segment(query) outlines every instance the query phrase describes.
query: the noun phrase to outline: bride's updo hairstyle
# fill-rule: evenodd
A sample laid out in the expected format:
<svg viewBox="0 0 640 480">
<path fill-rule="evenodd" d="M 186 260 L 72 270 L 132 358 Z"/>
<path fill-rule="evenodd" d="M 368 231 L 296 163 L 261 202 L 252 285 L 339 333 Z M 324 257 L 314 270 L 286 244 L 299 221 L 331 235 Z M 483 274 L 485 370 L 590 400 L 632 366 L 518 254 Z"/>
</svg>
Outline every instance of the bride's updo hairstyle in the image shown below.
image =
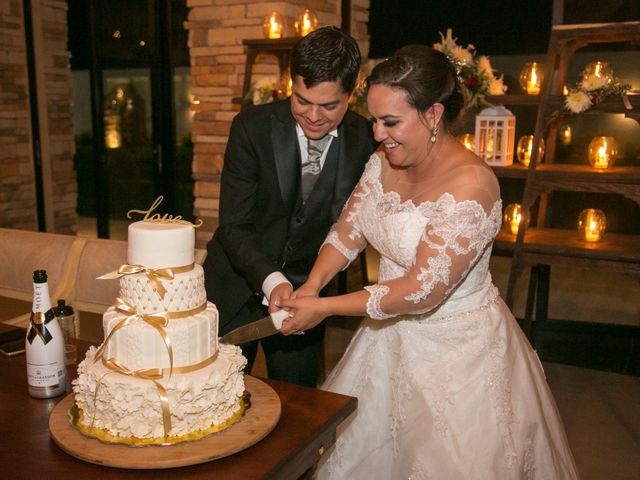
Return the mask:
<svg viewBox="0 0 640 480">
<path fill-rule="evenodd" d="M 441 103 L 444 107 L 443 117 L 446 125 L 452 125 L 460 116 L 464 107 L 464 99 L 454 66 L 442 52 L 426 46 L 416 44 L 403 47 L 398 50 L 389 58 L 375 66 L 366 81 L 367 92 L 372 85 L 383 85 L 404 90 L 406 94 L 408 103 L 420 113 L 425 113 L 434 103 Z"/>
</svg>

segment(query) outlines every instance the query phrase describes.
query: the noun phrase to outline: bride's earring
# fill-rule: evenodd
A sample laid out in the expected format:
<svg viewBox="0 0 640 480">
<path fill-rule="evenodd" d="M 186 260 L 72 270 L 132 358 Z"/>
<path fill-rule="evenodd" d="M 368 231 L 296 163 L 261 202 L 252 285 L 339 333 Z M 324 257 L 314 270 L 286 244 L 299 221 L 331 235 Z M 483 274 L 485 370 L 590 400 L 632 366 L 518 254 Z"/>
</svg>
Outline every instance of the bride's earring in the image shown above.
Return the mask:
<svg viewBox="0 0 640 480">
<path fill-rule="evenodd" d="M 430 141 L 433 143 L 435 143 L 437 138 L 438 130 L 439 125 L 437 123 L 436 125 L 432 130 L 432 136 L 430 137 Z"/>
</svg>

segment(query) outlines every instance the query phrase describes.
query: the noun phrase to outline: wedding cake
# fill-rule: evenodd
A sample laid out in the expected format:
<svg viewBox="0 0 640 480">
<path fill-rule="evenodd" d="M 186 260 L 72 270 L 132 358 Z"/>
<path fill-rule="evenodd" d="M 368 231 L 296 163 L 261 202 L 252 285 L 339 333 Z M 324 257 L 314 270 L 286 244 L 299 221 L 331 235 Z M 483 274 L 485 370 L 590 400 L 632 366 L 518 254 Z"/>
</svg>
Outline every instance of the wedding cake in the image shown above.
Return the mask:
<svg viewBox="0 0 640 480">
<path fill-rule="evenodd" d="M 195 234 L 193 225 L 187 222 L 145 221 L 133 222 L 128 229 L 128 264 L 100 278 L 120 278 L 120 295 L 103 315 L 104 343 L 97 348 L 91 347 L 78 368 L 78 378 L 72 383 L 78 414 L 75 424 L 83 433 L 103 440 L 138 445 L 176 442 L 195 439 L 226 428 L 239 419 L 244 411 L 243 395 L 245 390 L 242 370 L 247 361 L 237 346 L 218 344 L 218 313 L 216 307 L 206 300 L 203 268 L 194 261 Z"/>
</svg>

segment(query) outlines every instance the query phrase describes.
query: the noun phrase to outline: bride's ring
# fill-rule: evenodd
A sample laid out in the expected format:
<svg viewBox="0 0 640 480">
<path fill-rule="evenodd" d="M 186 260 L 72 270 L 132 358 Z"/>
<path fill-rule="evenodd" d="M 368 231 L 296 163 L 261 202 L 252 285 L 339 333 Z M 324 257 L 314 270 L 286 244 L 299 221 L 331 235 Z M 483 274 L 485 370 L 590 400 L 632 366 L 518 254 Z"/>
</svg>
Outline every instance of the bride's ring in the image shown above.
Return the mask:
<svg viewBox="0 0 640 480">
<path fill-rule="evenodd" d="M 303 335 L 306 333 L 303 331 L 297 331 L 292 333 L 295 335 Z"/>
</svg>

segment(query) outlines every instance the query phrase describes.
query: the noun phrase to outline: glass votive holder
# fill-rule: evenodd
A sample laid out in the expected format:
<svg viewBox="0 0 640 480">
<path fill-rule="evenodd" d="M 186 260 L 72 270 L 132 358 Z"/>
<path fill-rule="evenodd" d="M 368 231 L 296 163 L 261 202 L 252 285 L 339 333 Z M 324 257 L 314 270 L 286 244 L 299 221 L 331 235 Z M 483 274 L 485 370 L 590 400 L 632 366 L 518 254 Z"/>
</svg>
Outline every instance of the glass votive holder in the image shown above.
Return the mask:
<svg viewBox="0 0 640 480">
<path fill-rule="evenodd" d="M 604 169 L 612 167 L 614 165 L 618 152 L 618 143 L 614 137 L 606 136 L 599 136 L 601 137 L 596 137 L 591 140 L 588 147 L 588 158 L 592 167 L 598 169 Z"/>
<path fill-rule="evenodd" d="M 309 8 L 305 8 L 300 14 L 295 22 L 294 26 L 297 33 L 301 38 L 305 36 L 316 29 L 318 25 L 318 18 L 315 12 Z"/>
<path fill-rule="evenodd" d="M 582 211 L 579 216 L 578 223 L 578 234 L 580 239 L 587 242 L 597 242 L 602 240 L 606 229 L 606 217 L 603 211 L 589 208 Z"/>
<path fill-rule="evenodd" d="M 518 142 L 516 152 L 519 162 L 528 167 L 532 156 L 533 144 L 533 135 L 527 135 L 521 137 Z M 545 148 L 544 140 L 542 138 L 539 145 L 537 162 L 541 164 L 543 159 Z"/>
<path fill-rule="evenodd" d="M 278 39 L 283 37 L 284 33 L 284 27 L 285 25 L 284 18 L 278 13 L 274 11 L 265 17 L 263 25 L 263 29 L 265 37 L 269 39 Z"/>
<path fill-rule="evenodd" d="M 502 226 L 504 230 L 511 234 L 516 235 L 518 232 L 519 227 L 522 220 L 522 210 L 521 205 L 517 203 L 513 203 L 508 205 L 505 209 L 503 216 L 503 221 Z"/>
<path fill-rule="evenodd" d="M 530 95 L 539 95 L 544 77 L 544 68 L 542 64 L 535 62 L 526 63 L 520 74 L 520 84 L 525 92 Z"/>
</svg>

